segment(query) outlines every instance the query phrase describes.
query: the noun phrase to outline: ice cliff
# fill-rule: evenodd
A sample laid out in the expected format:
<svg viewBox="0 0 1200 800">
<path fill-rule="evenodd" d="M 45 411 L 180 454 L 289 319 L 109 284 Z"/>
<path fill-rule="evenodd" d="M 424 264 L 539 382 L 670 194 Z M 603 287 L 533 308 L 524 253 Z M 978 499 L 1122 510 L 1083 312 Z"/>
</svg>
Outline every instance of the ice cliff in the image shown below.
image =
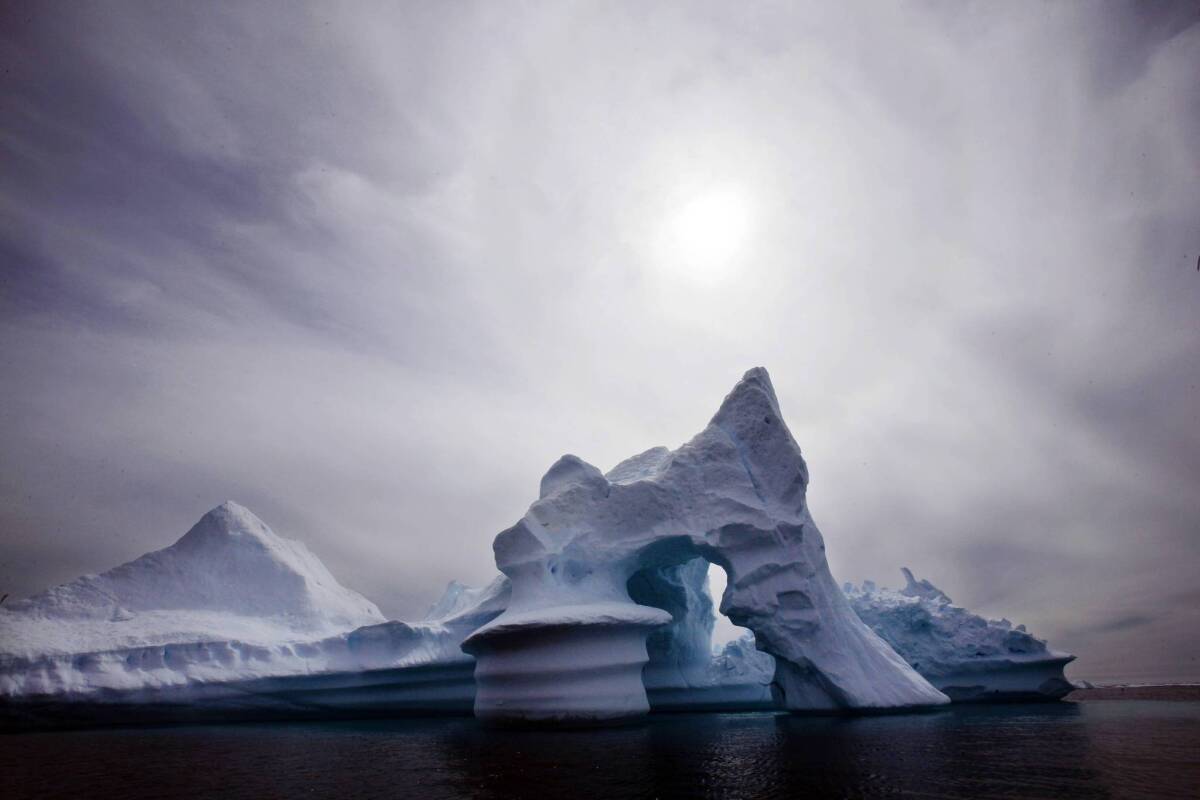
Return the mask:
<svg viewBox="0 0 1200 800">
<path fill-rule="evenodd" d="M 888 643 L 916 670 L 954 700 L 1015 699 L 1058 699 L 1073 689 L 1062 670 L 1075 656 L 1051 651 L 1045 642 L 1027 632 L 1024 625 L 1013 626 L 1007 619 L 989 620 L 953 604 L 949 597 L 926 580 L 917 581 L 910 570 L 902 569 L 907 585 L 899 591 L 878 587 L 867 581 L 860 588 L 846 583 L 844 590 L 858 616 Z"/>
<path fill-rule="evenodd" d="M 563 456 L 543 477 L 538 498 L 519 522 L 495 537 L 496 566 L 512 581 L 512 595 L 507 610 L 469 636 L 462 647 L 476 657 L 476 715 L 497 722 L 549 721 L 590 722 L 635 717 L 649 709 L 641 672 L 649 658 L 646 642 L 654 630 L 673 622 L 669 611 L 633 601 L 628 582 L 640 571 L 679 566 L 700 557 L 723 566 L 729 578 L 720 608 L 734 623 L 753 630 L 759 647 L 776 657 L 774 682 L 789 709 L 885 709 L 943 704 L 949 701 L 858 619 L 828 570 L 823 539 L 809 512 L 806 497 L 808 473 L 800 450 L 786 427 L 767 372 L 759 367 L 746 373 L 702 432 L 674 451 L 657 447 L 619 464 L 606 475 L 574 455 Z"/>
</svg>

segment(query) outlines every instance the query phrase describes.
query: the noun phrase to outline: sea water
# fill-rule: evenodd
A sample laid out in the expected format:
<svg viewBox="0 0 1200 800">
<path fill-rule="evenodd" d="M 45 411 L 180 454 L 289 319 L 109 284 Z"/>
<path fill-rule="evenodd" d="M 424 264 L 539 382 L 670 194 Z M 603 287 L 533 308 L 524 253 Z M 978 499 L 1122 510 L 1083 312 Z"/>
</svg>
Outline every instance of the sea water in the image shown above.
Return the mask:
<svg viewBox="0 0 1200 800">
<path fill-rule="evenodd" d="M 935 712 L 859 717 L 806 717 L 775 713 L 654 715 L 642 723 L 620 728 L 564 731 L 487 729 L 470 718 L 118 728 L 0 736 L 0 795 L 6 798 L 336 797 L 341 798 L 703 798 L 846 797 L 1015 798 L 1200 797 L 1200 702 L 1114 700 L 1007 706 L 956 706 Z"/>
</svg>

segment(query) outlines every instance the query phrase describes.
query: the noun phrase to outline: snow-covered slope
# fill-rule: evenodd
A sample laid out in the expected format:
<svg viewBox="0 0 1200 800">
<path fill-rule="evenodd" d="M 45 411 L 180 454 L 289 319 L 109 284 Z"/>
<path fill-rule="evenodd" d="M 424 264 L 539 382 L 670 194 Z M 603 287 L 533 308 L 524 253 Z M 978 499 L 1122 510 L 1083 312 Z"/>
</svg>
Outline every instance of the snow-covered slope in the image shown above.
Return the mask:
<svg viewBox="0 0 1200 800">
<path fill-rule="evenodd" d="M 340 585 L 323 565 L 303 544 L 279 537 L 246 508 L 228 501 L 209 512 L 174 544 L 98 575 L 87 575 L 8 606 L 0 621 L 0 650 L 7 653 L 77 652 L 138 644 L 152 644 L 212 638 L 233 638 L 252 643 L 273 642 L 288 634 L 322 635 L 385 621 L 378 608 L 361 595 Z"/>
<path fill-rule="evenodd" d="M 248 510 L 230 501 L 210 511 L 177 542 L 99 575 L 85 576 L 0 610 L 0 695 L 47 694 L 182 683 L 197 680 L 226 680 L 305 669 L 294 660 L 351 648 L 345 637 L 353 629 L 385 623 L 380 610 L 361 595 L 340 585 L 322 563 L 300 543 L 279 537 Z M 372 638 L 361 634 L 356 643 Z"/>
<path fill-rule="evenodd" d="M 538 498 L 518 523 L 495 538 L 496 565 L 512 580 L 512 600 L 504 613 L 468 637 L 462 646 L 477 657 L 476 715 L 501 722 L 538 720 L 597 721 L 633 716 L 648 710 L 641 674 L 648 634 L 673 620 L 665 610 L 633 602 L 627 583 L 640 570 L 679 565 L 701 556 L 722 565 L 730 578 L 720 608 L 734 623 L 754 630 L 758 643 L 776 657 L 775 684 L 781 688 L 785 707 L 793 709 L 878 709 L 943 704 L 949 701 L 858 619 L 829 572 L 823 540 L 806 506 L 807 466 L 782 417 L 768 374 L 761 368 L 749 370 L 702 432 L 673 452 L 658 447 L 619 464 L 606 475 L 575 456 L 563 456 L 543 477 Z"/>
<path fill-rule="evenodd" d="M 1007 619 L 988 620 L 952 603 L 950 597 L 926 580 L 917 581 L 909 569 L 902 569 L 907 585 L 899 590 L 878 588 L 870 581 L 859 587 L 846 583 L 844 590 L 858 616 L 933 684 L 955 700 L 1008 699 L 1058 699 L 1072 689 L 1062 670 L 1075 656 L 1051 651 L 1044 642 L 1027 632 L 1024 625 L 1013 626 Z"/>
<path fill-rule="evenodd" d="M 464 636 L 492 619 L 503 611 L 510 599 L 511 585 L 506 576 L 498 575 L 484 587 L 471 587 L 452 579 L 443 594 L 427 611 L 423 621 L 433 622 L 463 630 Z"/>
</svg>

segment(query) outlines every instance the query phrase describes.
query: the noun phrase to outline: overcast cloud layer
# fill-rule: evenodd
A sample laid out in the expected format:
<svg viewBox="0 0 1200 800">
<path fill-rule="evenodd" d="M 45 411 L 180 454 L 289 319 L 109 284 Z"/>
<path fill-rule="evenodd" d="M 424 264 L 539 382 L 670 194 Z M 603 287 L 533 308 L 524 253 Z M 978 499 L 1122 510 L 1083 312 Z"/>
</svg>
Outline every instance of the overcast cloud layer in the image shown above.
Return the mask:
<svg viewBox="0 0 1200 800">
<path fill-rule="evenodd" d="M 1072 674 L 1097 679 L 1200 679 L 1200 25 L 1195 4 L 1036 3 L 812 5 L 555 3 L 271 4 L 5 3 L 0 37 L 0 592 L 24 595 L 169 544 L 220 500 L 238 499 L 284 535 L 305 541 L 341 580 L 400 617 L 420 612 L 451 578 L 482 583 L 494 573 L 490 541 L 533 501 L 541 473 L 565 451 L 604 467 L 655 444 L 676 446 L 701 429 L 745 368 L 766 365 L 813 474 L 809 494 L 837 578 L 897 584 L 905 564 L 971 609 L 1016 620 L 1081 657 Z M 690 199 L 716 189 L 745 197 L 749 233 L 730 270 L 702 280 L 662 247 L 664 227 Z"/>
</svg>

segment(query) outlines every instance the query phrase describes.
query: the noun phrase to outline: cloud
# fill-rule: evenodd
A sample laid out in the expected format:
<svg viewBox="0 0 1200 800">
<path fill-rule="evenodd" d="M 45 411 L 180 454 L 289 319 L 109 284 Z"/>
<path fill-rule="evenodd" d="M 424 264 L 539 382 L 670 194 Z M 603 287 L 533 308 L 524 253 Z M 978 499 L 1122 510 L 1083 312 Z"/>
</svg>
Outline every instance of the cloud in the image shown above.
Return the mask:
<svg viewBox="0 0 1200 800">
<path fill-rule="evenodd" d="M 1148 625 L 1153 622 L 1153 618 L 1145 615 L 1130 615 L 1095 626 L 1088 630 L 1089 634 L 1101 635 L 1122 632 Z"/>
<path fill-rule="evenodd" d="M 0 205 L 0 589 L 20 595 L 165 545 L 217 502 L 233 497 L 315 550 L 341 578 L 397 615 L 421 610 L 451 577 L 482 583 L 492 572 L 490 539 L 524 512 L 543 470 L 565 451 L 606 466 L 654 444 L 676 445 L 698 430 L 747 366 L 767 365 L 813 476 L 810 497 L 838 578 L 885 580 L 906 563 L 968 607 L 1017 620 L 1080 655 L 1079 672 L 1135 651 L 1138 669 L 1185 672 L 1194 662 L 1163 644 L 1189 636 L 1185 611 L 1095 637 L 1086 631 L 1167 607 L 1200 566 L 1200 432 L 1193 407 L 1200 376 L 1195 209 L 1200 206 L 1200 25 L 1193 5 L 841 7 L 824 4 L 565 4 L 537 7 L 364 4 L 349 15 L 318 5 L 257 3 L 202 10 L 186 3 L 102 9 L 67 3 L 4 11 Z M 728 186 L 750 199 L 753 235 L 723 280 L 695 282 L 662 265 L 662 228 L 694 196 Z"/>
</svg>

